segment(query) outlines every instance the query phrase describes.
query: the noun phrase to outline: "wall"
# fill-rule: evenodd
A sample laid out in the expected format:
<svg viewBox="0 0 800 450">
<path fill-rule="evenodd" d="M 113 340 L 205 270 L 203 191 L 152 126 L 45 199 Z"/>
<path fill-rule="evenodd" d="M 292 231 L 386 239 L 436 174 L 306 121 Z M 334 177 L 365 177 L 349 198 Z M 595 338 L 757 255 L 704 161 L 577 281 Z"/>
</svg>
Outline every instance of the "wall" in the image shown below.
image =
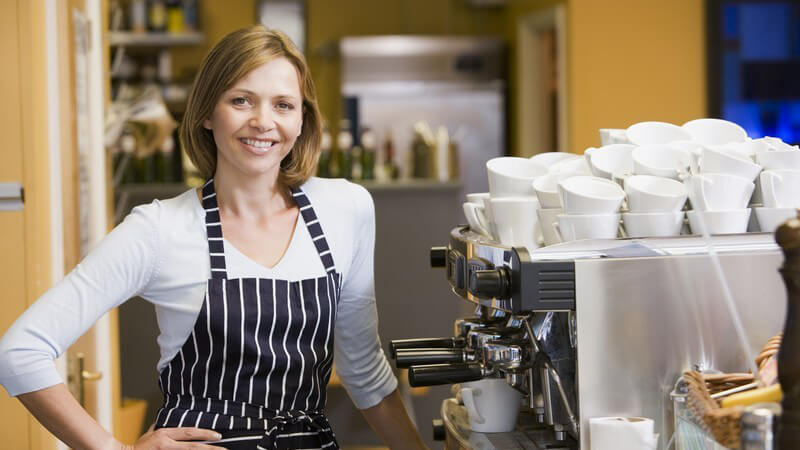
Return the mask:
<svg viewBox="0 0 800 450">
<path fill-rule="evenodd" d="M 321 110 L 330 123 L 336 124 L 341 113 L 339 65 L 336 49 L 338 39 L 345 36 L 406 34 L 415 35 L 501 35 L 504 25 L 504 10 L 495 8 L 473 8 L 463 0 L 405 0 L 401 1 L 321 0 L 307 0 L 307 57 L 317 89 Z"/>
<path fill-rule="evenodd" d="M 570 151 L 581 153 L 586 147 L 599 145 L 598 128 L 624 128 L 638 121 L 657 120 L 679 124 L 707 115 L 706 62 L 704 43 L 705 22 L 704 2 L 697 0 L 675 0 L 667 2 L 632 0 L 615 0 L 613 9 L 607 1 L 589 0 L 568 0 L 569 94 L 568 105 Z"/>
</svg>

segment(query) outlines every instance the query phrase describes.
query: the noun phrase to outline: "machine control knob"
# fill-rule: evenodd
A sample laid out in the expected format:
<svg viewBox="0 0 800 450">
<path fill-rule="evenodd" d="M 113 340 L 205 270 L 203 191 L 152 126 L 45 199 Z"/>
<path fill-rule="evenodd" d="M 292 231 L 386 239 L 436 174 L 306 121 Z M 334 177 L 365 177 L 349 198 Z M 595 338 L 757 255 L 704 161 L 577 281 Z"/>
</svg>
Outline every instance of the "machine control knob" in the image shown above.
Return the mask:
<svg viewBox="0 0 800 450">
<path fill-rule="evenodd" d="M 435 268 L 446 267 L 447 263 L 447 259 L 448 247 L 432 247 L 430 251 L 430 261 L 431 267 Z"/>
<path fill-rule="evenodd" d="M 445 426 L 442 419 L 432 419 L 433 441 L 442 441 L 446 440 L 446 435 Z"/>
<path fill-rule="evenodd" d="M 511 292 L 511 275 L 509 269 L 505 267 L 499 267 L 491 270 L 479 270 L 471 273 L 469 283 L 469 292 L 480 298 L 491 298 L 506 299 L 510 298 Z"/>
</svg>

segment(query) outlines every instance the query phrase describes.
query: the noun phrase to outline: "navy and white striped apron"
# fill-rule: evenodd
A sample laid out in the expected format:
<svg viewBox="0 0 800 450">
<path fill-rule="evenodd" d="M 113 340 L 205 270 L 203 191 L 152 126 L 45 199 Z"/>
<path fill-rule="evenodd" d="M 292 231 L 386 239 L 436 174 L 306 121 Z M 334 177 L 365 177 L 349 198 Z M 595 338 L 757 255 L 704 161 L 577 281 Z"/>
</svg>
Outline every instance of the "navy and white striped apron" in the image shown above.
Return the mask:
<svg viewBox="0 0 800 450">
<path fill-rule="evenodd" d="M 323 412 L 326 401 L 326 386 L 330 378 L 333 356 L 333 332 L 342 277 L 337 272 L 323 231 L 308 197 L 299 189 L 292 189 L 292 194 L 326 271 L 326 276 L 296 281 L 256 278 L 228 279 L 218 204 L 212 178 L 202 187 L 202 195 L 211 265 L 211 277 L 208 281 L 204 301 L 193 330 L 179 352 L 160 373 L 159 383 L 164 396 L 164 404 L 157 414 L 155 427 L 196 427 L 212 429 L 222 433 L 224 440 L 212 444 L 239 449 L 338 448 L 335 436 Z"/>
</svg>

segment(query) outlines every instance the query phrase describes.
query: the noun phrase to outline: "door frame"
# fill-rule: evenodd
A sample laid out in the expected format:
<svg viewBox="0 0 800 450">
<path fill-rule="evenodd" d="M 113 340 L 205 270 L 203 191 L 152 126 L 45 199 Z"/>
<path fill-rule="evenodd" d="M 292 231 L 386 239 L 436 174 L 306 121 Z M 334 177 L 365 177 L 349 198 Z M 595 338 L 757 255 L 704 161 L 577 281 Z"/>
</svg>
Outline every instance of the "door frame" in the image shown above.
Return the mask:
<svg viewBox="0 0 800 450">
<path fill-rule="evenodd" d="M 517 23 L 517 39 L 519 44 L 517 48 L 519 89 L 520 93 L 517 113 L 519 117 L 518 136 L 520 156 L 529 157 L 535 154 L 548 151 L 569 151 L 567 113 L 568 86 L 567 47 L 567 5 L 559 4 L 520 18 Z M 543 56 L 541 51 L 543 31 L 554 31 L 556 50 L 555 66 L 557 83 L 556 95 L 557 99 L 555 118 L 547 105 L 548 99 L 542 89 L 544 82 L 539 64 Z M 543 129 L 554 120 L 557 125 L 556 134 L 557 148 L 548 148 L 542 137 L 547 135 L 548 131 Z"/>
</svg>

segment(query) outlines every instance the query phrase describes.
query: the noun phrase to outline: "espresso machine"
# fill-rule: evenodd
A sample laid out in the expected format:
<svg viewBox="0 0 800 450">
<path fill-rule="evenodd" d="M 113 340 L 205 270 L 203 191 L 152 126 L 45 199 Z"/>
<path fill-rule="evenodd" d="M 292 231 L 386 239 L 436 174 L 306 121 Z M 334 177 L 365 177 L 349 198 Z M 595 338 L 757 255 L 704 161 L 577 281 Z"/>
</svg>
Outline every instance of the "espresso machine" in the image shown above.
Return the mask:
<svg viewBox="0 0 800 450">
<path fill-rule="evenodd" d="M 523 394 L 524 406 L 519 414 L 517 430 L 507 433 L 474 433 L 465 424 L 463 407 L 453 398 L 443 402 L 441 422 L 434 423 L 434 434 L 447 441 L 446 448 L 590 449 L 589 418 L 610 416 L 651 417 L 660 436 L 659 448 L 664 448 L 675 430 L 669 393 L 683 371 L 693 369 L 735 372 L 749 368 L 748 359 L 772 336 L 782 329 L 787 297 L 777 270 L 783 259 L 771 233 L 710 236 L 576 241 L 537 249 L 506 247 L 460 226 L 452 230 L 448 246 L 431 248 L 431 266 L 443 268 L 453 294 L 476 305 L 475 316 L 455 319 L 453 336 L 391 341 L 390 354 L 398 368 L 408 369 L 408 382 L 413 387 L 470 382 L 490 377 L 501 378 Z M 732 325 L 737 314 L 747 334 L 742 341 Z"/>
</svg>

